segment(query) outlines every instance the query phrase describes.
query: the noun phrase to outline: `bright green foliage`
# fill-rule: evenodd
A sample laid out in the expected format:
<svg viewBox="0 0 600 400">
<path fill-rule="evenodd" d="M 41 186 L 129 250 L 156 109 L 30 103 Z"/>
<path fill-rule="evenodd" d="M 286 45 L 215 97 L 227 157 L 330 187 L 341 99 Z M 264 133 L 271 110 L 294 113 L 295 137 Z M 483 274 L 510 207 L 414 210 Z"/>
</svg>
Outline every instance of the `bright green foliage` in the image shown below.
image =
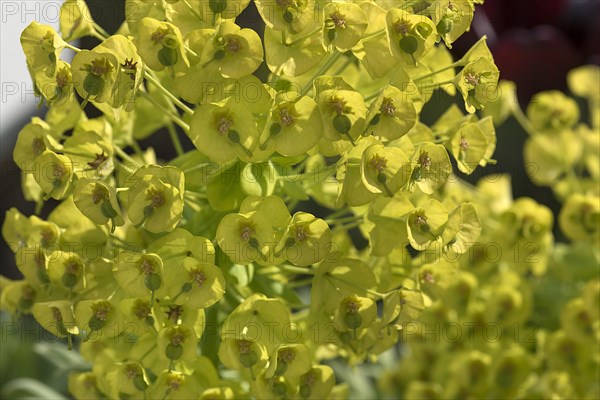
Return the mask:
<svg viewBox="0 0 600 400">
<path fill-rule="evenodd" d="M 46 220 L 10 209 L 1 229 L 24 279 L 0 279 L 0 305 L 16 318 L 30 313 L 41 326 L 80 352 L 93 366 L 70 375 L 67 388 L 76 399 L 386 398 L 598 398 L 598 307 L 599 167 L 597 67 L 585 66 L 571 72 L 567 78 L 571 92 L 589 102 L 589 119 L 572 99 L 557 92 L 541 93 L 523 114 L 511 83 L 501 81 L 484 36 L 457 61 L 447 49 L 469 29 L 478 0 L 367 2 L 295 0 L 255 0 L 265 34 L 236 25 L 236 19 L 249 5 L 249 0 L 127 0 L 126 21 L 113 36 L 95 24 L 84 0 L 67 0 L 60 9 L 60 35 L 49 27 L 32 22 L 20 37 L 35 88 L 50 109 L 44 119 L 35 117 L 22 129 L 13 152 L 26 198 L 36 203 L 38 214 L 48 199 L 58 202 Z M 547 207 L 529 198 L 513 199 L 507 176 L 486 176 L 475 187 L 459 178 L 494 163 L 495 128 L 512 114 L 530 133 L 524 152 L 534 182 L 550 186 L 564 205 L 557 219 L 561 234 L 575 244 L 554 244 L 554 216 Z M 421 112 L 435 99 L 436 88 L 457 99 L 430 127 L 421 121 Z M 166 129 L 178 154 L 174 160 L 163 160 L 163 152 L 141 147 L 138 141 Z M 91 50 L 81 50 L 66 42 L 89 35 L 101 42 Z M 531 325 L 538 327 L 535 344 L 522 339 Z M 61 59 L 65 47 L 76 53 L 71 64 Z M 264 61 L 271 76 L 258 79 Z M 358 367 L 355 378 L 343 363 Z M 503 337 L 491 341 L 496 327 Z"/>
</svg>

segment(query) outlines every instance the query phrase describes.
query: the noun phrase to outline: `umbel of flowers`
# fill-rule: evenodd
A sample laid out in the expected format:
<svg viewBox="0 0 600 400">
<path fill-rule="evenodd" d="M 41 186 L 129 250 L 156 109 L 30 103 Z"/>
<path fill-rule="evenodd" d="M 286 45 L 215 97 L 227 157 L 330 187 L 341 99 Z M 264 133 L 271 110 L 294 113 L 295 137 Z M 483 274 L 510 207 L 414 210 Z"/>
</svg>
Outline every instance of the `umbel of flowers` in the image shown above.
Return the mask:
<svg viewBox="0 0 600 400">
<path fill-rule="evenodd" d="M 425 320 L 470 317 L 510 324 L 528 319 L 533 305 L 529 276 L 544 278 L 552 245 L 552 213 L 529 198 L 511 203 L 510 194 L 489 185 L 470 186 L 455 176 L 454 168 L 467 175 L 491 162 L 497 140 L 492 117 L 475 114 L 489 103 L 492 115 L 506 111 L 496 95 L 499 73 L 483 37 L 458 61 L 447 50 L 471 26 L 476 0 L 328 2 L 285 0 L 253 1 L 265 25 L 263 36 L 234 22 L 250 1 L 214 0 L 126 0 L 126 22 L 111 36 L 93 21 L 83 0 L 65 0 L 61 10 L 60 33 L 34 22 L 22 33 L 21 42 L 37 93 L 49 109 L 44 119 L 34 118 L 21 130 L 13 155 L 22 173 L 22 192 L 40 211 L 48 199 L 59 201 L 46 220 L 10 209 L 1 232 L 11 247 L 23 280 L 0 280 L 2 308 L 17 316 L 28 314 L 94 364 L 90 371 L 72 373 L 67 386 L 75 398 L 291 398 L 314 399 L 347 397 L 350 382 L 337 382 L 330 361 L 338 357 L 353 365 L 377 360 L 378 355 L 396 346 L 425 309 Z M 470 372 L 490 363 L 487 373 L 498 380 L 510 372 L 506 390 L 522 382 L 522 358 L 534 348 L 495 345 L 500 358 L 479 346 Z M 592 324 L 592 332 L 583 338 L 556 331 L 556 347 L 568 339 L 581 346 L 598 341 L 597 284 L 590 284 L 581 299 L 565 307 L 565 323 Z M 569 237 L 598 238 L 598 208 L 583 189 L 566 203 L 564 214 Z M 451 106 L 431 127 L 420 122 L 420 113 L 437 88 L 460 98 L 465 107 Z M 137 144 L 165 127 L 178 156 L 171 160 L 157 159 L 154 150 Z M 574 123 L 543 109 L 531 109 L 532 124 L 558 132 Z M 434 391 L 427 376 L 417 372 L 407 392 Z M 588 393 L 587 378 L 575 371 L 565 378 L 578 393 Z M 100 44 L 86 51 L 68 43 L 84 36 L 94 36 Z M 535 242 L 537 263 L 508 253 L 515 246 L 523 253 Z M 264 61 L 271 74 L 264 82 L 252 75 Z M 307 211 L 307 199 L 330 211 L 319 216 Z M 348 231 L 356 230 L 369 241 L 367 246 L 356 246 Z M 196 149 L 184 153 L 177 131 L 183 132 Z M 485 250 L 494 242 L 503 256 L 493 260 Z M 75 52 L 71 64 L 61 58 L 65 48 Z M 433 367 L 431 356 L 424 352 L 422 366 Z M 477 385 L 463 385 L 455 389 L 478 391 Z M 100 117 L 87 116 L 94 107 Z M 490 364 L 505 358 L 509 364 Z"/>
</svg>

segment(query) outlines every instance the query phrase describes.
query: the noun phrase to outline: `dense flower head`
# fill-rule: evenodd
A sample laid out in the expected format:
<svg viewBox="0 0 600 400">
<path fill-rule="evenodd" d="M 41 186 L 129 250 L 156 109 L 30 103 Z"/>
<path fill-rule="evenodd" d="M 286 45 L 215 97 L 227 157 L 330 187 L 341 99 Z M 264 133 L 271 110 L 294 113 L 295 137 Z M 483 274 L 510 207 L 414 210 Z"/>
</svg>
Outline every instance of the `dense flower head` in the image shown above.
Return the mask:
<svg viewBox="0 0 600 400">
<path fill-rule="evenodd" d="M 35 89 L 50 108 L 45 118 L 35 117 L 21 130 L 13 152 L 27 200 L 35 201 L 38 213 L 49 199 L 58 203 L 46 220 L 10 209 L 1 230 L 24 279 L 0 279 L 1 308 L 16 317 L 29 314 L 45 329 L 78 350 L 90 364 L 69 375 L 68 389 L 75 398 L 221 399 L 252 398 L 318 399 L 356 397 L 357 385 L 342 365 L 376 364 L 378 384 L 368 394 L 434 398 L 507 397 L 595 397 L 599 357 L 586 357 L 587 348 L 597 349 L 599 323 L 596 243 L 600 237 L 598 116 L 583 119 L 576 101 L 556 91 L 538 94 L 523 114 L 516 100 L 496 97 L 512 84 L 502 81 L 484 36 L 458 61 L 447 49 L 469 29 L 478 0 L 365 2 L 296 0 L 255 0 L 265 34 L 242 26 L 238 17 L 251 3 L 247 0 L 201 0 L 129 1 L 126 21 L 113 36 L 96 25 L 84 0 L 67 0 L 60 10 L 60 33 L 34 22 L 23 31 L 21 41 Z M 583 244 L 554 246 L 554 216 L 548 208 L 527 197 L 513 200 L 508 179 L 499 175 L 472 185 L 461 178 L 492 164 L 496 143 L 495 126 L 513 114 L 529 131 L 524 157 L 538 169 L 529 171 L 536 183 L 549 186 L 564 204 L 556 223 L 566 238 Z M 584 82 L 597 81 L 598 68 L 589 66 L 569 74 L 570 91 L 589 102 L 591 112 L 598 112 L 600 99 Z M 532 323 L 540 327 L 538 346 L 507 339 L 485 340 L 487 323 L 504 332 Z M 420 116 L 438 88 L 458 99 L 430 125 Z M 451 340 L 424 341 L 437 323 L 468 324 L 468 334 Z M 178 157 L 164 160 L 162 149 L 143 148 L 141 140 L 167 132 Z M 91 50 L 79 49 L 68 42 L 89 35 L 101 42 Z M 61 58 L 65 47 L 76 53 L 70 63 Z"/>
</svg>

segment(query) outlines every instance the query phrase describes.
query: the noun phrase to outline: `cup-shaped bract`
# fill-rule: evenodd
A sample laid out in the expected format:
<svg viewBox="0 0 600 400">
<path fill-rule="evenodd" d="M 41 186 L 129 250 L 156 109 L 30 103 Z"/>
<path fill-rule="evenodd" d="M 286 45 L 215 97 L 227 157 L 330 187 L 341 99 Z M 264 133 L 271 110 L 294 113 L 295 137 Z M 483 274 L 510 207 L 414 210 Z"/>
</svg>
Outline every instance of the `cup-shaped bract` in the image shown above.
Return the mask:
<svg viewBox="0 0 600 400">
<path fill-rule="evenodd" d="M 417 112 L 409 93 L 403 91 L 393 86 L 387 86 L 369 107 L 369 111 L 367 117 L 368 124 L 367 133 L 377 136 L 385 140 L 394 140 L 400 138 L 411 130 L 415 125 L 417 121 Z"/>
<path fill-rule="evenodd" d="M 145 64 L 151 69 L 155 71 L 163 71 L 166 67 L 175 76 L 179 76 L 186 72 L 189 67 L 189 61 L 185 49 L 184 41 L 181 32 L 177 26 L 167 22 L 162 22 L 153 18 L 147 17 L 140 20 L 137 34 L 134 43 L 140 56 Z"/>
<path fill-rule="evenodd" d="M 293 215 L 291 222 L 277 247 L 277 252 L 294 264 L 300 266 L 306 266 L 317 263 L 325 258 L 331 252 L 331 233 L 328 224 L 321 219 L 315 217 L 310 213 L 299 212 Z"/>
<path fill-rule="evenodd" d="M 342 52 L 347 51 L 354 47 L 362 37 L 368 25 L 368 21 L 364 12 L 358 4 L 342 2 L 333 2 L 325 4 L 323 8 L 323 18 L 322 25 L 323 37 L 322 37 L 324 48 L 329 49 L 334 48 L 338 51 Z"/>
</svg>

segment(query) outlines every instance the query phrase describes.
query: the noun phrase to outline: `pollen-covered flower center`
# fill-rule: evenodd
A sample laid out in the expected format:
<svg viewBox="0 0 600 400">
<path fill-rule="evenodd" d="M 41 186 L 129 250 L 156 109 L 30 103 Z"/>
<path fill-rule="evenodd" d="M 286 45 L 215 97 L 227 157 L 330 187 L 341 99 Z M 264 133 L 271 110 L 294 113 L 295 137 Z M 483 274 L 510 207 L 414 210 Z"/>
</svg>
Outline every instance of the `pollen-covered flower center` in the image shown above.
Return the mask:
<svg viewBox="0 0 600 400">
<path fill-rule="evenodd" d="M 227 134 L 233 125 L 233 121 L 230 118 L 226 117 L 221 117 L 217 120 L 216 125 L 216 127 L 220 135 L 227 135 Z"/>
<path fill-rule="evenodd" d="M 310 371 L 303 376 L 303 379 L 304 385 L 311 386 L 312 386 L 316 383 L 317 379 L 316 374 L 312 371 Z"/>
<path fill-rule="evenodd" d="M 478 86 L 480 83 L 480 76 L 471 72 L 467 72 L 464 76 L 465 82 L 470 85 L 473 86 Z"/>
<path fill-rule="evenodd" d="M 112 310 L 112 305 L 107 301 L 101 301 L 103 302 L 96 303 L 91 306 L 93 316 L 97 319 L 101 321 L 105 321 L 107 320 L 109 315 Z"/>
<path fill-rule="evenodd" d="M 225 43 L 225 49 L 231 53 L 236 54 L 242 47 L 238 39 L 232 37 L 228 37 Z"/>
<path fill-rule="evenodd" d="M 94 75 L 98 76 L 102 76 L 107 74 L 111 72 L 112 70 L 112 66 L 108 60 L 104 58 L 100 58 L 92 61 L 88 72 Z"/>
<path fill-rule="evenodd" d="M 79 274 L 80 269 L 80 265 L 74 260 L 68 260 L 64 265 L 64 272 L 68 274 L 75 275 Z"/>
<path fill-rule="evenodd" d="M 280 121 L 282 125 L 287 127 L 294 123 L 294 118 L 293 116 L 288 109 L 284 108 L 279 110 L 279 115 Z"/>
<path fill-rule="evenodd" d="M 35 289 L 32 286 L 28 285 L 24 285 L 22 288 L 21 292 L 21 296 L 22 298 L 27 300 L 31 300 L 35 297 L 36 293 Z"/>
<path fill-rule="evenodd" d="M 469 147 L 469 143 L 465 137 L 463 136 L 462 136 L 459 143 L 459 147 L 463 150 L 467 150 Z"/>
<path fill-rule="evenodd" d="M 331 108 L 337 115 L 341 115 L 349 111 L 349 108 L 345 105 L 347 104 L 345 100 L 338 97 L 333 97 L 329 102 L 329 104 Z"/>
<path fill-rule="evenodd" d="M 33 152 L 36 156 L 41 154 L 46 148 L 45 144 L 42 138 L 36 137 L 32 139 L 31 147 Z"/>
<path fill-rule="evenodd" d="M 360 308 L 361 304 L 359 300 L 355 298 L 351 298 L 346 301 L 345 307 L 346 313 L 351 314 L 356 314 Z"/>
<path fill-rule="evenodd" d="M 68 69 L 66 68 L 62 68 L 57 72 L 56 79 L 56 83 L 58 87 L 58 88 L 62 89 L 68 85 L 71 81 L 71 76 Z"/>
<path fill-rule="evenodd" d="M 125 376 L 126 374 L 127 378 L 132 379 L 139 375 L 141 375 L 138 367 L 134 365 L 128 365 L 125 370 Z"/>
<path fill-rule="evenodd" d="M 181 332 L 176 331 L 172 336 L 171 335 L 170 342 L 175 346 L 179 346 L 184 343 L 185 339 L 185 335 Z"/>
<path fill-rule="evenodd" d="M 294 350 L 292 349 L 285 349 L 279 352 L 279 360 L 287 364 L 291 363 L 295 360 L 296 354 Z"/>
<path fill-rule="evenodd" d="M 295 236 L 294 234 L 296 241 L 297 241 L 301 242 L 306 240 L 309 234 L 306 227 L 304 226 L 299 226 L 295 228 Z"/>
<path fill-rule="evenodd" d="M 207 279 L 206 275 L 203 271 L 195 270 L 191 272 L 190 271 L 189 278 L 199 286 L 197 287 L 202 287 L 206 281 Z"/>
<path fill-rule="evenodd" d="M 431 283 L 435 283 L 435 277 L 430 272 L 426 272 L 423 276 L 423 280 L 426 282 Z"/>
<path fill-rule="evenodd" d="M 418 161 L 418 165 L 419 163 L 420 167 L 426 170 L 429 170 L 432 164 L 432 162 L 431 158 L 428 153 L 423 151 L 420 155 Z"/>
<path fill-rule="evenodd" d="M 396 108 L 394 104 L 392 99 L 388 98 L 384 98 L 382 103 L 380 107 L 380 112 L 385 115 L 389 117 L 393 116 L 396 110 Z"/>
<path fill-rule="evenodd" d="M 56 163 L 54 169 L 53 174 L 55 179 L 58 180 L 62 180 L 63 177 L 67 174 L 67 170 L 65 166 L 63 164 L 59 163 Z"/>
<path fill-rule="evenodd" d="M 152 262 L 146 258 L 143 258 L 141 263 L 139 267 L 141 272 L 145 275 L 149 275 L 155 272 L 156 269 Z"/>
<path fill-rule="evenodd" d="M 169 308 L 166 312 L 167 318 L 176 324 L 179 320 L 182 314 L 183 314 L 183 310 L 182 306 L 176 305 L 178 306 L 169 306 Z"/>
<path fill-rule="evenodd" d="M 96 386 L 96 380 L 95 376 L 91 375 L 87 375 L 83 381 L 83 384 L 86 389 L 90 389 Z"/>
<path fill-rule="evenodd" d="M 409 21 L 405 19 L 400 19 L 402 20 L 397 20 L 394 24 L 394 28 L 398 34 L 402 35 L 403 36 L 407 35 L 410 31 L 412 26 L 410 22 L 411 21 Z"/>
<path fill-rule="evenodd" d="M 151 312 L 151 308 L 148 302 L 138 299 L 134 304 L 132 308 L 132 312 L 137 318 L 142 319 L 146 318 L 150 313 Z"/>
<path fill-rule="evenodd" d="M 346 24 L 345 15 L 343 15 L 337 11 L 329 15 L 333 23 L 336 28 L 345 28 Z"/>
<path fill-rule="evenodd" d="M 427 224 L 427 217 L 424 215 L 417 215 L 415 219 L 415 224 L 419 226 L 422 226 Z"/>
<path fill-rule="evenodd" d="M 99 203 L 108 199 L 108 193 L 106 188 L 99 184 L 96 184 L 93 190 L 92 191 L 92 200 L 94 204 L 99 204 Z"/>
<path fill-rule="evenodd" d="M 182 383 L 180 378 L 176 376 L 170 376 L 167 381 L 167 384 L 168 388 L 172 391 L 176 391 L 180 388 Z"/>
<path fill-rule="evenodd" d="M 379 172 L 383 172 L 385 169 L 387 165 L 387 160 L 383 157 L 380 156 L 376 154 L 371 158 L 370 162 L 370 166 Z"/>
<path fill-rule="evenodd" d="M 160 189 L 150 188 L 148 191 L 147 195 L 146 200 L 150 200 L 150 207 L 154 208 L 158 208 L 163 206 L 164 205 L 166 201 L 162 190 Z"/>
<path fill-rule="evenodd" d="M 41 242 L 44 246 L 45 245 L 55 240 L 56 236 L 56 234 L 54 230 L 49 227 L 45 227 L 40 230 Z"/>
<path fill-rule="evenodd" d="M 57 307 L 51 307 L 53 319 L 57 322 L 62 322 L 63 320 L 62 315 L 60 311 Z"/>
<path fill-rule="evenodd" d="M 250 225 L 242 225 L 240 228 L 240 237 L 242 240 L 247 242 L 251 239 L 255 232 L 252 226 Z"/>
<path fill-rule="evenodd" d="M 151 39 L 154 43 L 155 45 L 161 43 L 162 43 L 163 39 L 169 34 L 169 29 L 165 27 L 161 28 L 159 28 L 151 35 Z"/>
<path fill-rule="evenodd" d="M 252 342 L 247 340 L 238 340 L 237 344 L 238 344 L 239 353 L 242 354 L 248 354 L 252 352 Z"/>
</svg>

